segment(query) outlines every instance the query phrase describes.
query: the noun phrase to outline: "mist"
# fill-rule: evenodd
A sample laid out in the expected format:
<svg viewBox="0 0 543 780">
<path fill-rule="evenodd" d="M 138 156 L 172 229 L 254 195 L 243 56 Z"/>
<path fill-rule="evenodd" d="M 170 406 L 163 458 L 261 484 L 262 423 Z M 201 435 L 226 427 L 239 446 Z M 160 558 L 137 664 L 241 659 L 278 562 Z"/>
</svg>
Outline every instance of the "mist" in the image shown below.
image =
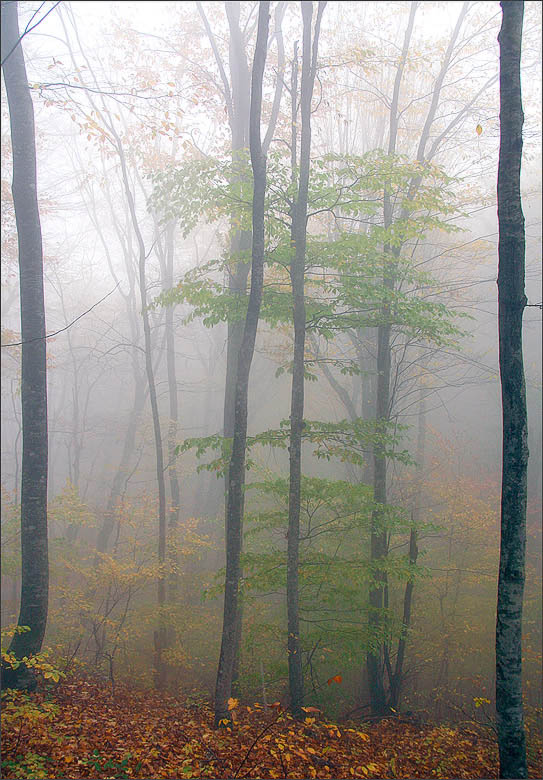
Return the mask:
<svg viewBox="0 0 543 780">
<path fill-rule="evenodd" d="M 496 185 L 500 141 L 499 2 L 337 2 L 314 6 L 305 44 L 300 3 L 270 3 L 257 148 L 251 133 L 260 2 L 231 2 L 18 2 L 20 32 L 42 19 L 22 40 L 34 111 L 45 303 L 48 436 L 47 516 L 49 587 L 45 647 L 59 685 L 96 684 L 115 702 L 124 687 L 172 697 L 195 710 L 215 704 L 215 727 L 243 706 L 289 708 L 294 717 L 370 729 L 389 719 L 420 727 L 474 728 L 491 741 L 496 720 L 495 637 L 500 538 L 502 423 L 498 330 L 498 227 Z M 523 343 L 528 425 L 527 532 L 522 647 L 524 709 L 531 775 L 541 770 L 541 542 L 541 4 L 525 2 L 520 73 L 524 116 L 521 191 L 526 237 Z M 11 186 L 13 166 L 8 103 L 2 81 L 2 627 L 8 637 L 18 621 L 21 596 L 21 323 L 17 231 Z M 264 170 L 262 288 L 247 387 L 246 440 L 238 438 L 252 284 L 256 285 L 257 159 Z M 483 777 L 491 764 L 398 769 L 377 765 L 354 776 Z M 209 760 L 185 771 L 146 766 L 125 776 L 227 776 L 234 769 Z M 348 777 L 334 764 L 289 776 Z M 282 763 L 274 774 L 248 764 L 246 776 L 286 777 Z M 235 576 L 232 624 L 223 603 Z M 238 484 L 233 478 L 237 441 L 243 441 Z M 224 516 L 239 527 L 238 553 Z M 308 150 L 308 180 L 304 213 L 304 147 Z"/>
</svg>

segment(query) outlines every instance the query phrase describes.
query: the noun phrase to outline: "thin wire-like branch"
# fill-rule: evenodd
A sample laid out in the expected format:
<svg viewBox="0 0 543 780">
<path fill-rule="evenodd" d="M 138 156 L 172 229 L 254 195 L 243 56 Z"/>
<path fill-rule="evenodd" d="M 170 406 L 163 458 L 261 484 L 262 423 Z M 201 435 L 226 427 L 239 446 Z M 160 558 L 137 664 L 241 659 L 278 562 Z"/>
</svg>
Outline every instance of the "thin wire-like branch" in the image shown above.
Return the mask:
<svg viewBox="0 0 543 780">
<path fill-rule="evenodd" d="M 14 347 L 51 338 L 67 330 L 79 320 L 95 308 L 107 298 L 114 293 L 120 283 L 120 281 L 112 290 L 95 303 L 88 309 L 79 315 L 66 326 L 52 333 L 48 334 L 44 337 L 38 337 L 19 342 L 4 344 L 0 345 L 3 347 Z"/>
<path fill-rule="evenodd" d="M 36 23 L 30 27 L 28 25 L 36 15 L 44 4 L 43 2 L 40 7 L 31 18 L 27 26 L 23 32 L 20 36 L 15 44 L 5 57 L 1 60 L 1 65 L 2 67 L 7 60 L 19 45 L 24 37 L 33 30 L 40 24 L 44 21 L 47 16 L 60 4 L 61 0 L 57 0 L 51 8 Z"/>
</svg>

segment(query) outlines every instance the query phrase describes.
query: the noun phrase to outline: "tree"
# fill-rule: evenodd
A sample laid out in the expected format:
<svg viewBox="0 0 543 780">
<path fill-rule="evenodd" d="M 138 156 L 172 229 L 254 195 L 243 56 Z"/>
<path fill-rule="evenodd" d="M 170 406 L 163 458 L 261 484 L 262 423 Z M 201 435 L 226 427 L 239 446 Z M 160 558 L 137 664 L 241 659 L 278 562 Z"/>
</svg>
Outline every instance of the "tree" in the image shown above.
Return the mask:
<svg viewBox="0 0 543 780">
<path fill-rule="evenodd" d="M 382 308 L 383 323 L 377 329 L 377 377 L 376 418 L 380 421 L 390 420 L 391 333 L 390 306 L 386 301 Z M 377 503 L 373 517 L 371 539 L 371 559 L 377 562 L 386 557 L 388 550 L 388 532 L 383 523 L 383 512 L 387 502 L 387 459 L 377 446 L 374 451 L 373 474 L 374 498 Z M 412 2 L 409 19 L 405 34 L 400 62 L 396 72 L 390 114 L 390 123 L 388 155 L 396 153 L 396 141 L 398 125 L 398 108 L 401 82 L 410 42 L 417 6 L 417 2 Z M 383 669 L 381 665 L 381 651 L 371 648 L 367 655 L 367 667 L 371 709 L 373 715 L 384 715 L 388 710 L 385 693 Z M 377 569 L 375 583 L 370 589 L 369 598 L 369 620 L 370 626 L 378 627 L 381 620 L 381 614 L 387 588 L 386 573 Z M 383 219 L 385 230 L 390 228 L 394 218 L 389 189 L 390 185 L 386 182 L 383 197 Z M 392 257 L 392 260 L 384 270 L 383 285 L 392 293 L 397 283 L 397 271 Z M 393 257 L 397 258 L 401 251 L 399 246 L 392 251 Z M 391 252 L 390 246 L 385 245 L 384 254 Z"/>
<path fill-rule="evenodd" d="M 21 518 L 22 585 L 18 626 L 31 629 L 14 635 L 9 651 L 18 659 L 38 653 L 41 649 L 47 622 L 49 578 L 47 518 L 47 482 L 48 460 L 46 363 L 46 337 L 43 274 L 43 256 L 40 217 L 38 206 L 34 112 L 19 33 L 17 2 L 3 1 L 1 7 L 2 31 L 1 42 L 3 71 L 9 107 L 13 158 L 13 177 L 12 190 L 17 229 L 20 283 L 22 359 L 22 381 L 21 385 L 23 450 L 22 455 Z M 32 688 L 35 681 L 23 664 L 16 669 L 3 669 L 3 684 L 12 687 Z"/>
<path fill-rule="evenodd" d="M 149 309 L 147 299 L 147 283 L 146 266 L 148 255 L 136 207 L 136 190 L 141 181 L 136 171 L 135 182 L 131 181 L 125 141 L 115 125 L 114 117 L 109 110 L 105 97 L 106 93 L 102 90 L 91 63 L 81 46 L 77 28 L 74 24 L 77 41 L 81 48 L 92 85 L 83 84 L 90 104 L 97 117 L 101 117 L 103 128 L 92 119 L 91 124 L 98 133 L 99 142 L 103 144 L 108 142 L 112 147 L 120 165 L 120 181 L 128 212 L 130 226 L 136 240 L 137 272 L 144 340 L 145 371 L 152 416 L 155 450 L 156 475 L 158 492 L 158 558 L 159 568 L 157 580 L 158 625 L 154 635 L 154 656 L 155 684 L 157 688 L 163 688 L 166 684 L 167 669 L 163 654 L 167 647 L 168 637 L 165 615 L 167 596 L 166 561 L 167 533 L 166 506 L 166 490 L 163 445 L 153 357 L 153 345 Z M 77 67 L 72 49 L 66 35 L 66 42 L 73 64 Z M 110 533 L 110 515 L 102 529 Z M 100 104 L 93 97 L 94 92 L 99 96 Z M 98 541 L 103 544 L 103 538 Z"/>
<path fill-rule="evenodd" d="M 228 474 L 228 508 L 226 520 L 226 568 L 222 640 L 215 693 L 215 727 L 232 722 L 227 700 L 231 693 L 232 675 L 236 646 L 236 630 L 238 618 L 238 600 L 245 473 L 249 376 L 254 350 L 262 297 L 264 254 L 264 207 L 266 184 L 266 160 L 262 148 L 260 129 L 263 75 L 266 57 L 269 21 L 269 2 L 261 2 L 259 6 L 258 29 L 252 75 L 249 132 L 250 151 L 253 174 L 252 243 L 251 286 L 242 340 L 238 356 L 234 407 L 235 411 L 232 450 Z"/>
<path fill-rule="evenodd" d="M 246 150 L 250 142 L 250 72 L 247 60 L 247 23 L 242 31 L 240 15 L 240 2 L 224 3 L 229 26 L 229 60 L 230 82 L 227 75 L 216 40 L 200 1 L 196 4 L 207 34 L 220 75 L 227 116 L 231 134 L 231 151 L 233 166 L 237 171 L 236 181 L 242 186 L 247 174 L 244 161 Z M 226 440 L 234 437 L 237 365 L 244 332 L 244 324 L 241 318 L 227 321 L 227 342 L 225 387 L 223 417 L 223 435 Z M 239 229 L 234 212 L 231 217 L 230 244 L 230 261 L 227 267 L 229 293 L 238 300 L 246 297 L 249 268 L 247 257 L 252 243 L 250 228 Z M 273 105 L 266 134 L 262 144 L 263 154 L 267 153 L 277 121 L 283 86 L 284 53 L 281 26 L 286 6 L 286 2 L 278 2 L 275 11 L 275 31 L 279 62 Z M 233 679 L 236 684 L 239 673 L 239 659 L 242 629 L 242 607 L 240 603 L 238 611 L 238 624 L 236 628 L 236 642 Z M 228 479 L 225 488 L 225 516 L 228 516 Z M 228 526 L 225 524 L 225 538 L 228 538 Z"/>
<path fill-rule="evenodd" d="M 288 651 L 290 704 L 293 715 L 302 717 L 303 691 L 303 677 L 299 622 L 299 543 L 300 521 L 302 432 L 303 432 L 306 317 L 304 297 L 304 288 L 307 230 L 308 194 L 310 166 L 311 134 L 311 103 L 316 72 L 320 25 L 326 2 L 319 2 L 315 30 L 312 41 L 312 24 L 313 4 L 303 0 L 301 4 L 303 23 L 302 71 L 300 104 L 301 124 L 299 180 L 296 199 L 292 206 L 293 220 L 292 230 L 293 246 L 290 268 L 293 304 L 294 346 L 291 401 L 289 463 L 289 512 L 287 566 Z M 296 106 L 297 96 L 293 90 L 292 101 Z M 292 154 L 296 139 L 294 135 Z"/>
<path fill-rule="evenodd" d="M 503 14 L 502 25 L 498 38 L 500 49 L 500 145 L 497 190 L 498 202 L 499 243 L 498 299 L 499 355 L 502 396 L 503 449 L 502 456 L 501 537 L 496 633 L 496 700 L 500 762 L 500 778 L 527 778 L 527 769 L 522 694 L 522 617 L 525 570 L 527 481 L 528 456 L 526 395 L 522 343 L 522 318 L 527 301 L 525 294 L 525 233 L 520 191 L 523 113 L 520 77 L 520 64 L 524 2 L 501 2 Z"/>
</svg>

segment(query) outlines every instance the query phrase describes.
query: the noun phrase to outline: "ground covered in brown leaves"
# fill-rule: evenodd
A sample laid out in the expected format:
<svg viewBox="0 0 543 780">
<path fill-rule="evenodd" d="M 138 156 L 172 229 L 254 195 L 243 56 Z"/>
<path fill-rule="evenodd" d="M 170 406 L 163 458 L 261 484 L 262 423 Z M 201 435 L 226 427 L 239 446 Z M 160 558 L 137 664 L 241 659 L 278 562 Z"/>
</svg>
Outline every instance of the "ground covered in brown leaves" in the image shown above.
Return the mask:
<svg viewBox="0 0 543 780">
<path fill-rule="evenodd" d="M 246 706 L 238 704 L 233 711 L 236 723 L 234 731 L 213 731 L 213 714 L 208 706 L 119 685 L 113 694 L 110 687 L 83 680 L 63 683 L 50 690 L 3 703 L 2 777 L 11 778 L 322 778 L 497 778 L 497 746 L 490 733 L 477 727 L 420 726 L 394 718 L 373 724 L 333 724 L 309 714 L 305 723 L 298 723 L 278 707 Z M 541 750 L 530 750 L 530 777 L 541 777 Z"/>
</svg>

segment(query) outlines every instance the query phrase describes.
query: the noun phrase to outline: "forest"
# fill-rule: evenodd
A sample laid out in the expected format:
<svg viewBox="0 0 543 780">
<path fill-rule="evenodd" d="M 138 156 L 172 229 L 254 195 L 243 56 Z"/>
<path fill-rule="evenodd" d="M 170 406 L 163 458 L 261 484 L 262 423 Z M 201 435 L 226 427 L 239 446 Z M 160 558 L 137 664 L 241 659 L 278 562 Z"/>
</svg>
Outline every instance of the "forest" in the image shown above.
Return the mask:
<svg viewBox="0 0 543 780">
<path fill-rule="evenodd" d="M 194 1 L 1 0 L 2 57 L 1 112 L 1 472 L 2 777 L 13 778 L 538 778 L 543 774 L 542 608 L 541 143 L 541 4 L 538 0 Z"/>
</svg>

